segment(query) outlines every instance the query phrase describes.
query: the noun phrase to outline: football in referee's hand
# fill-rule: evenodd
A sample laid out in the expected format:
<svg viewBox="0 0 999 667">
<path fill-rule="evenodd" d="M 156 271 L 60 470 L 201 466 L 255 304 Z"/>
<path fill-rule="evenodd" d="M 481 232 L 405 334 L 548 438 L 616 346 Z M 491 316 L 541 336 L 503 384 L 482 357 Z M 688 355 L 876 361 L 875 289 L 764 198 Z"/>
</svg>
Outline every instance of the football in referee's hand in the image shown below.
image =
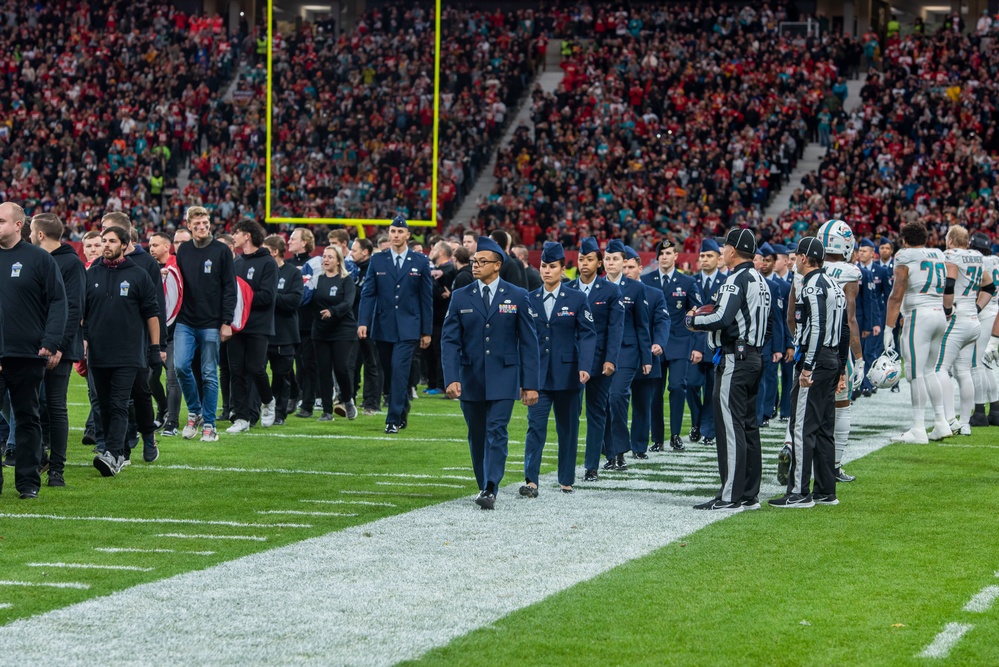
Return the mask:
<svg viewBox="0 0 999 667">
<path fill-rule="evenodd" d="M 714 304 L 705 304 L 696 309 L 693 316 L 700 316 L 712 314 L 715 308 Z M 692 316 L 685 317 L 685 326 L 692 331 L 696 331 L 692 327 Z"/>
</svg>

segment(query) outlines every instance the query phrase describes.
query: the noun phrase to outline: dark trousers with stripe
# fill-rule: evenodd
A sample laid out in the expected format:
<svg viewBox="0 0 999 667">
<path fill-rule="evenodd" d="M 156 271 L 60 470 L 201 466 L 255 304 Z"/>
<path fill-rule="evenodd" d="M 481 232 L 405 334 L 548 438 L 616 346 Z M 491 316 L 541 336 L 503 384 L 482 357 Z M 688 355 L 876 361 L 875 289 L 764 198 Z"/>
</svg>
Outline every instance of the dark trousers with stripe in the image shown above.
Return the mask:
<svg viewBox="0 0 999 667">
<path fill-rule="evenodd" d="M 611 382 L 611 377 L 599 374 L 591 376 L 584 389 L 585 395 L 587 428 L 584 461 L 584 469 L 589 470 L 595 470 L 599 468 L 601 454 L 608 417 L 609 401 L 608 401 Z"/>
<path fill-rule="evenodd" d="M 755 348 L 748 348 L 747 359 L 736 361 L 734 353 L 725 353 L 716 371 L 713 399 L 719 471 L 722 485 L 716 498 L 729 503 L 758 496 L 761 482 L 762 460 L 760 436 L 756 412 L 759 386 L 762 374 L 762 359 Z"/>
<path fill-rule="evenodd" d="M 581 406 L 580 396 L 581 390 L 546 391 L 541 390 L 537 404 L 528 408 L 528 428 L 525 445 L 525 480 L 537 484 L 540 472 L 542 454 L 547 436 L 549 415 L 554 410 L 558 443 L 558 480 L 561 485 L 573 486 L 575 478 L 575 466 L 578 450 L 579 419 Z"/>
<path fill-rule="evenodd" d="M 796 376 L 791 398 L 791 419 L 792 459 L 787 492 L 808 495 L 812 476 L 814 471 L 814 492 L 821 494 L 834 494 L 836 489 L 835 470 L 835 398 L 839 377 L 839 353 L 833 348 L 823 348 L 816 356 L 812 372 L 812 386 L 805 388 L 801 387 Z"/>
<path fill-rule="evenodd" d="M 461 400 L 460 404 L 468 430 L 468 439 L 473 469 L 479 489 L 495 493 L 503 477 L 508 453 L 508 427 L 514 405 L 514 400 L 469 401 Z"/>
</svg>

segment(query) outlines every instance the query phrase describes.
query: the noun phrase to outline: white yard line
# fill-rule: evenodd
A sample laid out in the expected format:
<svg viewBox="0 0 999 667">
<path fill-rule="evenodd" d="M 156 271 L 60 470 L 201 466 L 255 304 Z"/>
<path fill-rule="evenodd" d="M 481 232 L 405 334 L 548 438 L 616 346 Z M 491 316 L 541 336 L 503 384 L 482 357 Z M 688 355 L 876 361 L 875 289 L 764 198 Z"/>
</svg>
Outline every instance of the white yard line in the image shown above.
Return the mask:
<svg viewBox="0 0 999 667">
<path fill-rule="evenodd" d="M 128 571 L 149 572 L 154 571 L 154 567 L 147 567 L 123 565 L 114 565 L 58 562 L 48 563 L 38 563 L 33 562 L 24 564 L 28 567 L 41 568 L 89 569 L 98 570 L 111 570 Z"/>
<path fill-rule="evenodd" d="M 256 514 L 265 515 L 289 515 L 302 516 L 325 517 L 354 517 L 359 516 L 355 513 L 342 513 L 332 512 L 310 511 L 284 510 L 260 510 Z"/>
<path fill-rule="evenodd" d="M 102 517 L 17 513 L 0 513 L 0 518 L 33 519 L 39 519 L 65 521 L 84 521 L 122 523 L 205 525 L 236 527 L 269 528 L 311 528 L 312 524 L 290 523 L 276 523 L 270 524 L 227 521 L 187 519 L 163 518 Z"/>
<path fill-rule="evenodd" d="M 423 488 L 435 487 L 438 488 L 452 488 L 457 489 L 466 488 L 462 485 L 451 484 L 433 483 L 411 482 L 398 482 L 376 481 L 374 484 L 386 486 L 397 486 Z"/>
<path fill-rule="evenodd" d="M 433 494 L 409 493 L 397 493 L 388 491 L 364 490 L 340 490 L 339 492 L 343 494 L 356 495 L 387 495 L 395 497 L 426 498 L 432 498 Z"/>
<path fill-rule="evenodd" d="M 989 610 L 996 599 L 999 598 L 999 586 L 987 586 L 974 595 L 964 607 L 964 611 L 979 613 L 983 613 Z"/>
<path fill-rule="evenodd" d="M 275 468 L 252 468 L 208 466 L 196 466 L 181 464 L 171 465 L 139 466 L 135 470 L 151 471 L 176 470 L 199 472 L 220 472 L 250 474 L 275 474 L 356 477 L 416 479 L 447 479 L 465 481 L 475 481 L 473 476 L 394 473 L 354 473 L 341 471 Z M 71 464 L 80 467 L 92 467 L 88 464 Z"/>
<path fill-rule="evenodd" d="M 0 642 L 5 660 L 52 665 L 91 665 L 96 645 L 104 663 L 158 663 L 268 665 L 390 665 L 419 656 L 522 608 L 685 537 L 726 516 L 693 510 L 691 505 L 706 498 L 679 494 L 667 484 L 623 475 L 604 478 L 602 491 L 564 495 L 548 489 L 556 482 L 554 474 L 544 476 L 539 499 L 519 499 L 515 483 L 501 489 L 496 512 L 479 511 L 467 498 L 434 505 L 125 590 L 1 626 Z M 846 458 L 854 460 L 887 444 L 886 436 L 849 445 Z M 908 409 L 888 411 L 888 433 L 908 422 Z M 906 405 L 897 394 L 870 401 L 869 410 Z M 127 634 L 105 619 L 130 618 Z M 59 652 L 50 651 L 47 637 L 59 636 Z M 397 497 L 423 494 L 359 491 Z M 606 530 L 606 516 L 615 516 L 614 531 Z M 768 480 L 761 496 L 779 490 Z"/>
<path fill-rule="evenodd" d="M 61 583 L 55 582 L 30 582 L 22 581 L 0 580 L 0 587 L 10 586 L 11 587 L 38 587 L 59 588 L 85 590 L 91 588 L 89 584 L 70 582 Z"/>
<path fill-rule="evenodd" d="M 344 505 L 360 505 L 369 506 L 392 507 L 396 507 L 396 503 L 386 502 L 358 501 L 338 500 L 312 499 L 302 499 L 298 502 L 307 503 L 323 504 Z"/>
<path fill-rule="evenodd" d="M 230 540 L 238 540 L 263 542 L 267 541 L 268 537 L 256 536 L 230 535 L 198 534 L 168 533 L 161 533 L 154 536 L 165 538 L 188 539 Z"/>
<path fill-rule="evenodd" d="M 917 657 L 940 659 L 948 657 L 953 648 L 967 632 L 971 630 L 975 626 L 969 624 L 953 623 L 948 623 L 943 630 L 935 638 Z"/>
<path fill-rule="evenodd" d="M 214 555 L 215 551 L 195 551 L 185 550 L 163 549 L 120 548 L 106 547 L 94 547 L 95 551 L 106 553 L 138 553 L 161 554 L 195 555 L 206 556 Z"/>
<path fill-rule="evenodd" d="M 0 603 L 0 610 L 9 609 L 13 607 L 14 606 L 10 603 Z"/>
</svg>

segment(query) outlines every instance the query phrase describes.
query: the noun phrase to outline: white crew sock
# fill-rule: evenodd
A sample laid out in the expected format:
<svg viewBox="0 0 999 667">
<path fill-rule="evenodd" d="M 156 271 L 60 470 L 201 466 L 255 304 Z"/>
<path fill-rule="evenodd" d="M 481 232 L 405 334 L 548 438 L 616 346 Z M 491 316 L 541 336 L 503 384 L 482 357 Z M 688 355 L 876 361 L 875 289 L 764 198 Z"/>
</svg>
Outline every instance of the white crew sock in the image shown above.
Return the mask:
<svg viewBox="0 0 999 667">
<path fill-rule="evenodd" d="M 851 423 L 851 406 L 845 407 L 837 407 L 835 410 L 835 426 L 834 431 L 835 453 L 835 466 L 839 467 L 849 438 Z"/>
</svg>

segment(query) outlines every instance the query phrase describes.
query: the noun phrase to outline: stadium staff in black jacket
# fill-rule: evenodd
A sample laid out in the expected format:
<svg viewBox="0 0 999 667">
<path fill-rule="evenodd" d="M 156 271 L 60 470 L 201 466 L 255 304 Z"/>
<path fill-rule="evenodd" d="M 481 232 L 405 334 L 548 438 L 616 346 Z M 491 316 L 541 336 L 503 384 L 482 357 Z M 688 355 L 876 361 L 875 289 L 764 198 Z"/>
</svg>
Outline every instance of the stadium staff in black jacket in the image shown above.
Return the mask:
<svg viewBox="0 0 999 667">
<path fill-rule="evenodd" d="M 255 387 L 262 405 L 260 415 L 261 425 L 266 428 L 272 426 L 276 417 L 276 403 L 266 371 L 269 338 L 275 333 L 274 313 L 278 279 L 277 265 L 268 248 L 262 247 L 265 235 L 263 227 L 251 220 L 242 220 L 235 225 L 233 233 L 234 245 L 242 250 L 242 255 L 236 259 L 234 265 L 236 275 L 248 283 L 254 292 L 249 316 L 243 328 L 231 338 L 228 348 L 229 367 L 232 379 L 232 407 L 236 417 L 226 433 L 240 433 L 248 430 L 253 419 L 251 401 L 254 397 L 251 387 Z"/>
<path fill-rule="evenodd" d="M 143 457 L 146 462 L 155 461 L 158 457 L 158 450 L 155 438 L 156 425 L 152 394 L 149 387 L 149 372 L 134 384 L 131 397 L 134 407 L 134 421 L 129 422 L 128 432 L 131 434 L 125 456 L 129 460 L 131 448 L 134 444 L 134 434 L 137 430 L 144 442 Z M 103 216 L 101 222 L 102 232 L 113 226 L 125 230 L 127 234 L 127 241 L 124 253 L 136 266 L 145 271 L 154 284 L 162 286 L 159 263 L 138 244 L 138 237 L 129 217 L 122 212 L 112 212 Z M 161 288 L 156 295 L 158 310 L 159 329 L 164 338 L 166 329 L 165 293 Z M 158 375 L 164 365 L 158 362 L 158 356 L 153 355 L 149 362 L 150 369 L 155 367 Z"/>
<path fill-rule="evenodd" d="M 275 425 L 284 424 L 287 417 L 296 347 L 300 341 L 300 336 L 298 320 L 299 308 L 302 302 L 304 287 L 301 272 L 292 264 L 285 261 L 284 257 L 288 247 L 281 236 L 274 234 L 264 238 L 264 245 L 269 251 L 277 266 L 277 286 L 274 311 L 274 334 L 270 336 L 267 354 L 271 366 L 272 378 L 271 388 L 275 399 Z"/>
<path fill-rule="evenodd" d="M 128 400 L 140 382 L 144 384 L 150 362 L 163 363 L 166 358 L 160 347 L 158 294 L 162 292 L 161 283 L 150 278 L 149 274 L 124 253 L 130 241 L 129 233 L 120 227 L 113 226 L 102 232 L 103 257 L 92 265 L 86 275 L 86 294 L 84 314 L 84 328 L 87 345 L 88 371 L 93 374 L 105 438 L 106 449 L 94 458 L 94 467 L 105 477 L 116 476 L 124 466 L 128 418 Z"/>
<path fill-rule="evenodd" d="M 319 383 L 323 414 L 318 421 L 333 421 L 332 388 L 332 378 L 334 374 L 341 391 L 345 414 L 348 419 L 354 419 L 357 413 L 354 401 L 351 362 L 356 356 L 355 349 L 358 340 L 357 331 L 357 320 L 354 315 L 355 285 L 347 269 L 339 246 L 331 244 L 327 246 L 322 257 L 322 271 L 311 278 L 308 287 L 311 291 L 311 303 L 313 318 L 311 335 L 315 346 L 319 369 Z"/>
<path fill-rule="evenodd" d="M 61 358 L 59 347 L 65 333 L 67 312 L 65 291 L 58 266 L 50 254 L 21 240 L 26 218 L 22 207 L 11 202 L 5 202 L 0 205 L 0 307 L 3 350 L 0 359 L 0 395 L 8 391 L 16 425 L 15 434 L 16 455 L 15 468 L 15 485 L 22 499 L 37 498 L 40 485 L 40 467 L 42 458 L 41 433 L 39 418 L 39 390 L 46 368 L 56 368 Z"/>
<path fill-rule="evenodd" d="M 83 358 L 83 334 L 81 326 L 84 302 L 85 268 L 75 249 L 71 245 L 60 242 L 64 231 L 64 223 L 56 214 L 45 212 L 33 216 L 31 223 L 31 242 L 49 253 L 58 265 L 67 297 L 67 318 L 63 336 L 59 344 L 60 360 L 54 368 L 45 370 L 44 387 L 47 417 L 42 425 L 43 433 L 47 438 L 50 451 L 49 458 L 48 485 L 54 487 L 65 486 L 64 476 L 69 426 L 67 403 L 68 386 L 74 362 Z"/>
</svg>

